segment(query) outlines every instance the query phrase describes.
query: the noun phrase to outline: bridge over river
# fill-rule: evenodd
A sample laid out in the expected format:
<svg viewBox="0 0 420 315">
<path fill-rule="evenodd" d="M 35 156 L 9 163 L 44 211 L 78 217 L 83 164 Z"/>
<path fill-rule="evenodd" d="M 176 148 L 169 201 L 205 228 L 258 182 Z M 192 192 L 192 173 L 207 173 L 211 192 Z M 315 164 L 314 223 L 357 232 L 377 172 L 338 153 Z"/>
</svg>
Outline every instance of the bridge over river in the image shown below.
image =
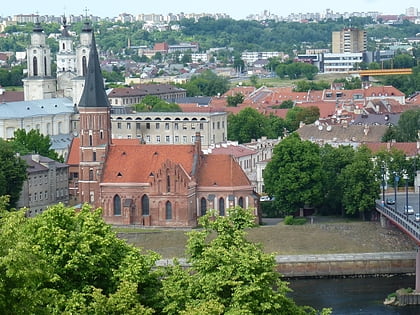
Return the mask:
<svg viewBox="0 0 420 315">
<path fill-rule="evenodd" d="M 395 197 L 392 197 L 392 202 L 386 202 L 390 199 L 383 197 L 383 200 L 377 201 L 376 206 L 377 211 L 381 214 L 380 218 L 381 224 L 384 228 L 391 223 L 408 235 L 416 242 L 417 246 L 416 264 L 415 291 L 420 293 L 420 191 L 419 194 L 415 193 L 395 194 Z M 405 209 L 407 205 L 412 207 L 412 213 L 407 213 Z M 387 196 L 391 198 L 391 195 Z"/>
</svg>

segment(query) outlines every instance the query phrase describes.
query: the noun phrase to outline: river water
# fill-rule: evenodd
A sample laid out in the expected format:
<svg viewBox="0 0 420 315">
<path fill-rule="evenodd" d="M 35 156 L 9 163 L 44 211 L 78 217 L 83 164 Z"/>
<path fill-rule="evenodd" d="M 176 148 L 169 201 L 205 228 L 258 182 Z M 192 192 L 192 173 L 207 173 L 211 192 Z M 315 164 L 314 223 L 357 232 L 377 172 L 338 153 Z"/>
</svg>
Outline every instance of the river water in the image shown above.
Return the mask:
<svg viewBox="0 0 420 315">
<path fill-rule="evenodd" d="M 333 314 L 342 315 L 346 314 L 383 315 L 420 315 L 420 306 L 408 306 L 400 307 L 383 305 L 383 302 L 387 295 L 401 288 L 415 287 L 415 280 L 414 276 L 400 276 L 370 278 L 324 279 L 298 279 L 288 280 L 290 284 L 289 286 L 293 291 L 290 295 L 298 305 L 309 305 L 319 310 L 330 306 L 333 310 Z"/>
</svg>

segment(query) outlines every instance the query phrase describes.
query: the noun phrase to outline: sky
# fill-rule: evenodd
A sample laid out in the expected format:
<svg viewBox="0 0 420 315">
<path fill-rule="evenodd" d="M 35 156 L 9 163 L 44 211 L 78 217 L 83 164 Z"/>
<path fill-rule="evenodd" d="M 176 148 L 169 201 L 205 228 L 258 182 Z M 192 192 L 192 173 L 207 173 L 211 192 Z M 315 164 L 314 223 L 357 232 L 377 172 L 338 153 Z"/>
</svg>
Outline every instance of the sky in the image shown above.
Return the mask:
<svg viewBox="0 0 420 315">
<path fill-rule="evenodd" d="M 49 0 L 45 1 L 27 0 L 20 0 L 12 4 L 0 6 L 0 16 L 12 16 L 18 14 L 33 14 L 37 13 L 41 15 L 85 15 L 86 8 L 89 15 L 104 17 L 115 17 L 122 13 L 129 13 L 134 15 L 142 13 L 153 13 L 165 15 L 169 13 L 225 13 L 235 19 L 242 19 L 251 14 L 258 14 L 266 10 L 273 14 L 284 17 L 292 13 L 324 13 L 326 9 L 341 13 L 348 12 L 361 12 L 376 11 L 386 14 L 404 14 L 406 9 L 410 7 L 420 8 L 419 0 L 357 0 L 345 1 L 331 0 L 302 0 L 298 1 L 262 0 L 257 1 L 221 0 L 204 1 L 184 0 L 155 0 L 149 1 L 129 0 L 117 1 L 93 0 L 79 0 L 65 1 Z"/>
</svg>

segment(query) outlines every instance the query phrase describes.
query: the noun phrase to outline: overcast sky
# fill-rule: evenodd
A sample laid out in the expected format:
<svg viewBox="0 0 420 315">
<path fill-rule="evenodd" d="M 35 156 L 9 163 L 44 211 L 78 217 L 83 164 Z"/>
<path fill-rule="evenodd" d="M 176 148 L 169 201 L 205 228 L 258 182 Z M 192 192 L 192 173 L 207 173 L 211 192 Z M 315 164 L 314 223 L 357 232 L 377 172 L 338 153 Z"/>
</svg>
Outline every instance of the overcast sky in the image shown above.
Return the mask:
<svg viewBox="0 0 420 315">
<path fill-rule="evenodd" d="M 86 7 L 89 14 L 102 17 L 114 17 L 121 13 L 129 13 L 135 15 L 141 13 L 155 13 L 160 14 L 175 13 L 226 13 L 236 19 L 242 19 L 251 14 L 257 14 L 267 10 L 279 16 L 286 16 L 291 13 L 323 12 L 327 9 L 342 13 L 347 12 L 361 12 L 376 11 L 386 14 L 404 14 L 406 9 L 410 7 L 420 8 L 420 3 L 416 0 L 352 0 L 348 1 L 328 0 L 302 0 L 298 1 L 262 0 L 258 1 L 220 0 L 203 1 L 185 0 L 156 0 L 148 1 L 130 0 L 116 1 L 92 0 L 74 0 L 70 1 L 50 0 L 43 1 L 29 0 L 20 0 L 13 2 L 3 0 L 9 4 L 0 6 L 0 16 L 12 16 L 18 14 L 25 14 L 38 13 L 42 15 L 54 15 L 71 14 L 75 15 L 84 14 Z"/>
</svg>

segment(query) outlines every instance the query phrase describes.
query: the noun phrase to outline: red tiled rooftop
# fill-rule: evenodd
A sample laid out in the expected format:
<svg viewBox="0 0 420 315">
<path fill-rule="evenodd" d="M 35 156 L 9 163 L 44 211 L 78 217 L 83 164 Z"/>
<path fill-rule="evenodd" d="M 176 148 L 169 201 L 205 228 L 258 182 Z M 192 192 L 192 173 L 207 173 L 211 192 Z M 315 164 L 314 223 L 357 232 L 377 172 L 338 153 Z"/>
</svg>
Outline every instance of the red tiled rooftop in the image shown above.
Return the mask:
<svg viewBox="0 0 420 315">
<path fill-rule="evenodd" d="M 410 157 L 415 156 L 420 153 L 420 148 L 417 147 L 418 144 L 415 142 L 389 142 L 385 143 L 379 142 L 375 142 L 373 143 L 366 143 L 365 145 L 374 153 L 376 153 L 383 150 L 389 151 L 393 149 L 395 149 L 403 152 L 408 156 Z"/>
<path fill-rule="evenodd" d="M 257 151 L 242 146 L 234 145 L 228 145 L 227 147 L 223 147 L 213 148 L 211 154 L 216 154 L 231 155 L 235 157 L 239 157 L 251 155 L 257 153 Z"/>
<path fill-rule="evenodd" d="M 157 171 L 161 168 L 163 163 L 169 160 L 175 163 L 180 164 L 187 174 L 191 175 L 193 163 L 194 151 L 194 145 L 156 145 L 140 144 L 136 145 L 126 144 L 117 144 L 115 143 L 110 146 L 103 174 L 102 183 L 145 183 L 149 181 L 149 176 Z"/>
<path fill-rule="evenodd" d="M 228 155 L 221 155 L 211 154 L 203 156 L 203 163 L 198 172 L 198 181 L 200 186 L 229 187 L 245 186 L 249 186 L 250 184 L 249 180 L 243 171 L 240 167 L 238 163 L 235 162 L 232 156 Z"/>
</svg>

